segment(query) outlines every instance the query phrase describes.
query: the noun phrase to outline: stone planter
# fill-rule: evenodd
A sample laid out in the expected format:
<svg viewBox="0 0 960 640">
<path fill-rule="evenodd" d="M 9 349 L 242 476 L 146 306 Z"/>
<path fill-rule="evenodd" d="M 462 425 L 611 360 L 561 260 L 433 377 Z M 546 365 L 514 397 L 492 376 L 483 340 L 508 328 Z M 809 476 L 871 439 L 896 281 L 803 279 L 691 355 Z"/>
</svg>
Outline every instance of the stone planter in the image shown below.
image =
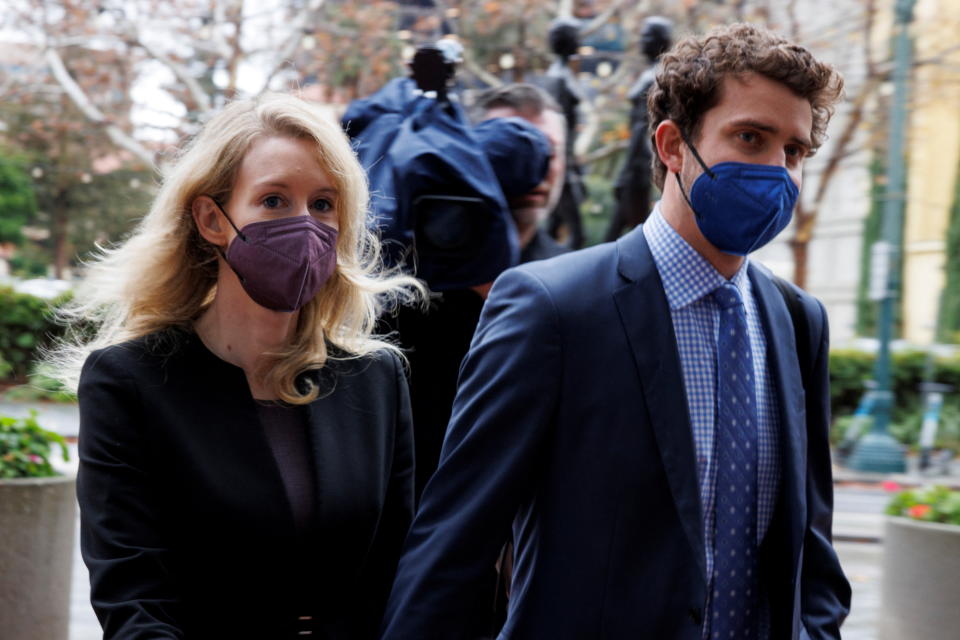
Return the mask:
<svg viewBox="0 0 960 640">
<path fill-rule="evenodd" d="M 70 475 L 46 478 L 0 479 L 0 635 L 5 640 L 67 640 L 70 612 L 70 592 L 76 511 L 75 478 Z"/>
<path fill-rule="evenodd" d="M 888 517 L 885 528 L 880 635 L 880 640 L 942 640 L 960 635 L 960 606 L 957 601 L 960 590 L 960 526 L 946 524 L 922 522 L 902 517 Z"/>
</svg>

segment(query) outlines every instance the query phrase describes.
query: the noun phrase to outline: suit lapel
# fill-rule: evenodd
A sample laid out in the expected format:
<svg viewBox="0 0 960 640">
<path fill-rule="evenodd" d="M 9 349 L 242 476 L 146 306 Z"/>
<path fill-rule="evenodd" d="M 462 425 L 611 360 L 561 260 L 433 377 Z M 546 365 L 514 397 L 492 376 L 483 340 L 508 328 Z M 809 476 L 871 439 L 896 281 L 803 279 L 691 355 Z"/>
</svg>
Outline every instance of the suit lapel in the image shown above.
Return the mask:
<svg viewBox="0 0 960 640">
<path fill-rule="evenodd" d="M 629 282 L 614 292 L 614 297 L 641 381 L 643 392 L 659 451 L 682 526 L 692 548 L 702 576 L 706 582 L 705 550 L 695 451 L 679 356 L 670 311 L 661 281 L 641 228 L 635 230 L 617 243 L 619 272 Z"/>
<path fill-rule="evenodd" d="M 802 534 L 806 526 L 806 505 L 805 482 L 807 440 L 805 406 L 805 396 L 797 356 L 796 338 L 791 317 L 780 292 L 767 274 L 751 263 L 749 270 L 752 289 L 761 318 L 767 343 L 768 365 L 774 386 L 774 395 L 778 406 L 781 476 L 781 483 L 775 512 L 782 514 L 791 554 L 791 574 L 795 578 L 802 542 Z"/>
</svg>

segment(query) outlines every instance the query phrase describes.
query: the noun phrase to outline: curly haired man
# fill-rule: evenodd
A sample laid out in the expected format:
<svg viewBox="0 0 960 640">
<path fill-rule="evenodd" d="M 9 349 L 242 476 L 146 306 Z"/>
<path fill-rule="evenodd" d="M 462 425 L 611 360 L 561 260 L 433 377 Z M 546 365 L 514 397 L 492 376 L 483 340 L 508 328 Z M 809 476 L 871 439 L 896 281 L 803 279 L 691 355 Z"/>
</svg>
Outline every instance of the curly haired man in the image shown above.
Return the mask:
<svg viewBox="0 0 960 640">
<path fill-rule="evenodd" d="M 787 226 L 801 188 L 803 165 L 819 146 L 843 84 L 837 72 L 806 50 L 754 25 L 734 24 L 682 41 L 667 54 L 649 99 L 654 171 L 663 194 L 646 223 L 616 242 L 509 270 L 495 282 L 461 373 L 459 387 L 438 470 L 428 484 L 406 544 L 384 623 L 384 639 L 464 638 L 462 623 L 485 597 L 479 580 L 513 527 L 515 554 L 509 612 L 499 639 L 836 639 L 849 607 L 850 589 L 831 544 L 832 484 L 828 440 L 827 318 L 820 302 L 780 280 L 748 256 Z"/>
</svg>

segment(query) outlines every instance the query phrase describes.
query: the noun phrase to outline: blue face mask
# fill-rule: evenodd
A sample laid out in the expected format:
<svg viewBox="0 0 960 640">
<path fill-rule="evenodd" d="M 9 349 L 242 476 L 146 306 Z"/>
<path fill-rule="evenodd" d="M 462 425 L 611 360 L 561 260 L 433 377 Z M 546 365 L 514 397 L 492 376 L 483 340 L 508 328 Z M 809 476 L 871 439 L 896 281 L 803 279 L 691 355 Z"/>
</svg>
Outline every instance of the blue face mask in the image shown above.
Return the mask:
<svg viewBox="0 0 960 640">
<path fill-rule="evenodd" d="M 735 255 L 744 256 L 767 244 L 789 224 L 800 191 L 783 167 L 735 162 L 723 162 L 708 168 L 685 135 L 685 141 L 704 171 L 694 182 L 688 198 L 678 173 L 675 175 L 682 194 L 693 211 L 699 229 L 708 241 L 723 252 Z"/>
</svg>

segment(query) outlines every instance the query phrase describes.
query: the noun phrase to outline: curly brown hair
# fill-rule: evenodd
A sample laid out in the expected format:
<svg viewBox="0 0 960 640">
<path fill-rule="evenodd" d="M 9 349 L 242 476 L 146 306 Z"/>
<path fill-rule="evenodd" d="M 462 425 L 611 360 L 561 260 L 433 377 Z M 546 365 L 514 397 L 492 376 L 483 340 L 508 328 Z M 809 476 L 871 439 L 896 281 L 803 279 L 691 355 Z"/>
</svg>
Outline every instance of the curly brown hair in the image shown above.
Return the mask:
<svg viewBox="0 0 960 640">
<path fill-rule="evenodd" d="M 686 37 L 662 56 L 660 69 L 648 96 L 649 122 L 652 148 L 656 149 L 654 134 L 659 124 L 668 119 L 676 123 L 683 133 L 695 141 L 699 136 L 699 125 L 704 114 L 718 102 L 720 85 L 726 74 L 756 73 L 783 84 L 811 104 L 813 117 L 811 137 L 815 149 L 824 141 L 826 128 L 836 103 L 843 91 L 843 79 L 831 65 L 818 61 L 808 50 L 756 25 L 736 23 L 712 29 L 707 35 Z M 657 154 L 653 153 L 654 182 L 662 189 L 667 169 Z"/>
</svg>

